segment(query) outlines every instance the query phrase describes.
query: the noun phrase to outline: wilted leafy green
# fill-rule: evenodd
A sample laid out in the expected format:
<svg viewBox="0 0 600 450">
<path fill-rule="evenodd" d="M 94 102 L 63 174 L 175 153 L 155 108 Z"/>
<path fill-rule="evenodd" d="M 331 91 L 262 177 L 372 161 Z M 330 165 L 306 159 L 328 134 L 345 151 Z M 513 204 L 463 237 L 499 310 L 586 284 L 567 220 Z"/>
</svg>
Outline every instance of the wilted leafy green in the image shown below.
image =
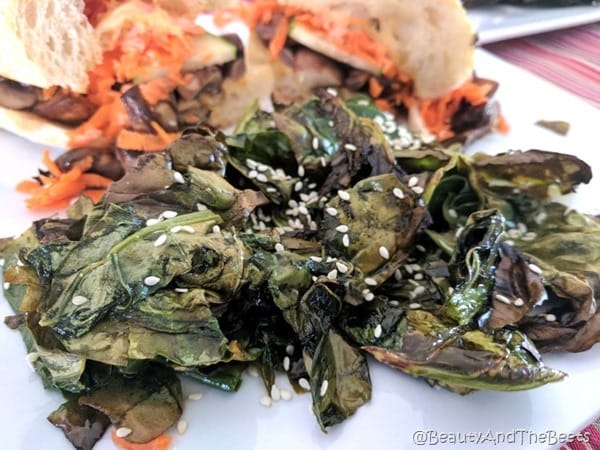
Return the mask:
<svg viewBox="0 0 600 450">
<path fill-rule="evenodd" d="M 19 238 L 0 241 L 6 296 L 15 312 L 6 322 L 22 333 L 31 362 L 47 387 L 62 389 L 69 401 L 50 416 L 77 448 L 91 448 L 108 423 L 133 429 L 128 439 L 142 443 L 163 432 L 180 417 L 182 405 L 178 373 L 228 392 L 237 391 L 248 363 L 257 367 L 267 392 L 272 391 L 277 371 L 285 371 L 297 392 L 311 391 L 313 412 L 323 431 L 352 415 L 372 396 L 366 353 L 409 374 L 462 394 L 474 389 L 515 390 L 531 388 L 562 379 L 563 373 L 544 366 L 538 351 L 583 351 L 600 340 L 600 314 L 593 294 L 600 290 L 600 232 L 598 220 L 566 209 L 551 199 L 590 179 L 590 167 L 575 157 L 540 151 L 466 156 L 457 145 L 424 144 L 403 129 L 385 126 L 391 118 L 360 96 L 345 103 L 338 98 L 315 99 L 270 113 L 251 110 L 230 137 L 200 126 L 189 130 L 163 152 L 141 155 L 129 168 L 124 178 L 112 185 L 99 205 L 79 200 L 65 217 L 40 220 Z"/>
</svg>

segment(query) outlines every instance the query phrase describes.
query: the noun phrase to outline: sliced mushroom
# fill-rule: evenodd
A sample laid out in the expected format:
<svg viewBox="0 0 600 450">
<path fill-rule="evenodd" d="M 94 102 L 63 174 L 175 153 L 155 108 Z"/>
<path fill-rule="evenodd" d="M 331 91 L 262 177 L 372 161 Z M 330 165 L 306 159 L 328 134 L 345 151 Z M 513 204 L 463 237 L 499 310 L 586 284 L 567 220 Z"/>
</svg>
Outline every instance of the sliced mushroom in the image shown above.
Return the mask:
<svg viewBox="0 0 600 450">
<path fill-rule="evenodd" d="M 89 171 L 106 177 L 115 180 L 120 179 L 124 173 L 122 164 L 117 158 L 112 151 L 105 151 L 93 148 L 76 148 L 61 154 L 55 161 L 62 171 L 67 171 L 77 162 L 89 156 L 93 157 L 93 164 Z"/>
<path fill-rule="evenodd" d="M 152 109 L 152 114 L 154 118 L 161 126 L 164 130 L 171 132 L 177 132 L 179 129 L 179 125 L 176 111 L 174 107 L 171 102 L 167 101 L 161 101 L 155 105 Z"/>
<path fill-rule="evenodd" d="M 122 102 L 128 115 L 131 129 L 138 132 L 155 134 L 155 132 L 151 125 L 153 118 L 152 113 L 148 104 L 144 98 L 138 85 L 136 85 L 127 90 L 121 97 Z"/>
<path fill-rule="evenodd" d="M 210 93 L 214 93 L 219 92 L 223 81 L 223 76 L 219 67 L 209 67 L 193 72 L 193 76 L 187 85 L 178 87 L 177 91 L 183 99 L 188 100 L 194 98 L 201 93 L 207 92 Z"/>
<path fill-rule="evenodd" d="M 295 52 L 293 65 L 299 81 L 304 89 L 311 90 L 320 87 L 338 86 L 342 84 L 343 80 L 342 72 L 337 64 L 330 59 L 307 49 L 302 48 Z"/>
<path fill-rule="evenodd" d="M 89 119 L 96 109 L 96 106 L 91 103 L 86 97 L 76 94 L 74 94 L 62 89 L 58 89 L 54 95 L 50 99 L 37 102 L 32 109 L 35 113 L 45 118 L 50 120 L 67 124 L 74 125 L 81 123 Z"/>
<path fill-rule="evenodd" d="M 344 83 L 347 88 L 353 91 L 358 91 L 362 89 L 367 83 L 371 75 L 364 71 L 356 69 L 351 69 L 347 75 Z"/>
<path fill-rule="evenodd" d="M 0 106 L 11 109 L 20 110 L 31 108 L 38 100 L 40 96 L 40 89 L 33 86 L 26 85 L 7 79 L 0 77 Z"/>
</svg>

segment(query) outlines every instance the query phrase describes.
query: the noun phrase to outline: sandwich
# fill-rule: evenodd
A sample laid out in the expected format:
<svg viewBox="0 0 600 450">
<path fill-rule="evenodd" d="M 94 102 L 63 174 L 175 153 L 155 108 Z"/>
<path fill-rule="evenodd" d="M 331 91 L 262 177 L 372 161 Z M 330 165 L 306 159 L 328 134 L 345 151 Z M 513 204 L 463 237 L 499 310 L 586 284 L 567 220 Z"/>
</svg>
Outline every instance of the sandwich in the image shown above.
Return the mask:
<svg viewBox="0 0 600 450">
<path fill-rule="evenodd" d="M 368 93 L 378 106 L 396 115 L 406 115 L 413 130 L 442 141 L 465 141 L 501 124 L 496 108 L 490 100 L 497 86 L 495 82 L 474 77 L 473 58 L 476 37 L 460 0 L 380 0 L 369 2 L 358 0 L 259 0 L 249 3 L 243 3 L 220 14 L 222 20 L 243 19 L 263 46 L 272 66 L 274 102 L 293 103 L 320 88 L 336 88 L 340 94 L 351 95 L 360 92 Z"/>
<path fill-rule="evenodd" d="M 7 0 L 0 3 L 1 34 L 0 45 L 4 57 L 0 60 L 0 127 L 40 143 L 68 149 L 86 147 L 109 149 L 117 143 L 123 130 L 122 145 L 142 145 L 151 150 L 174 138 L 183 127 L 210 119 L 211 110 L 219 105 L 222 86 L 227 79 L 239 77 L 243 71 L 242 53 L 236 39 L 211 35 L 193 23 L 196 14 L 210 6 L 209 2 L 194 0 L 48 0 L 41 2 L 22 0 Z M 123 101 L 123 96 L 134 87 L 136 91 Z"/>
</svg>

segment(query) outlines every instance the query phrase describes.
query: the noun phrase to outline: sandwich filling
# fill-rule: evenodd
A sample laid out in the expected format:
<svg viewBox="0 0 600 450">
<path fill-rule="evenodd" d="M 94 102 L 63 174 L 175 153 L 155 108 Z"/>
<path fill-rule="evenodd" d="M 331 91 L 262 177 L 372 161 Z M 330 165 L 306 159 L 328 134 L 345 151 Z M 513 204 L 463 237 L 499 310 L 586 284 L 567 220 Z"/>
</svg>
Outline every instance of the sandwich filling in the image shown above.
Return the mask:
<svg viewBox="0 0 600 450">
<path fill-rule="evenodd" d="M 240 16 L 257 34 L 268 49 L 269 57 L 279 65 L 279 75 L 274 91 L 275 101 L 286 104 L 304 98 L 318 88 L 334 87 L 341 89 L 342 95 L 351 95 L 358 92 L 366 92 L 374 99 L 379 107 L 395 114 L 406 116 L 413 128 L 443 141 L 449 140 L 464 141 L 497 124 L 501 129 L 504 125 L 490 105 L 496 86 L 495 82 L 471 76 L 441 95 L 429 96 L 398 62 L 386 40 L 375 32 L 380 26 L 375 17 L 364 17 L 332 15 L 326 10 L 312 9 L 270 0 L 262 0 L 238 7 L 232 14 Z M 221 20 L 229 20 L 232 10 L 221 15 Z"/>
</svg>

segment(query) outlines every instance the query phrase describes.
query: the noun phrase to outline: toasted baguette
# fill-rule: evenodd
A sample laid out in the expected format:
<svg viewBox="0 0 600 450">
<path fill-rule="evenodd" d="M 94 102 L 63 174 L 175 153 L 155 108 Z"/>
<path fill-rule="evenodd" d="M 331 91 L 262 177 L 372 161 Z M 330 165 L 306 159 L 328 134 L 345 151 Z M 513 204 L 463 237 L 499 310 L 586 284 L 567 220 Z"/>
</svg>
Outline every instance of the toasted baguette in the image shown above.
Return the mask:
<svg viewBox="0 0 600 450">
<path fill-rule="evenodd" d="M 55 86 L 67 87 L 76 92 L 85 92 L 88 82 L 87 70 L 100 61 L 101 55 L 100 47 L 94 35 L 94 31 L 83 12 L 84 8 L 84 0 L 1 0 L 0 5 L 0 51 L 3 56 L 0 60 L 0 75 L 19 82 L 44 88 Z"/>
<path fill-rule="evenodd" d="M 375 0 L 371 1 L 357 0 L 279 0 L 283 3 L 312 10 L 334 21 L 344 23 L 349 17 L 367 25 L 367 30 L 374 40 L 384 43 L 388 47 L 397 66 L 413 80 L 416 95 L 423 99 L 437 98 L 462 84 L 472 75 L 474 47 L 474 31 L 459 0 Z"/>
</svg>

